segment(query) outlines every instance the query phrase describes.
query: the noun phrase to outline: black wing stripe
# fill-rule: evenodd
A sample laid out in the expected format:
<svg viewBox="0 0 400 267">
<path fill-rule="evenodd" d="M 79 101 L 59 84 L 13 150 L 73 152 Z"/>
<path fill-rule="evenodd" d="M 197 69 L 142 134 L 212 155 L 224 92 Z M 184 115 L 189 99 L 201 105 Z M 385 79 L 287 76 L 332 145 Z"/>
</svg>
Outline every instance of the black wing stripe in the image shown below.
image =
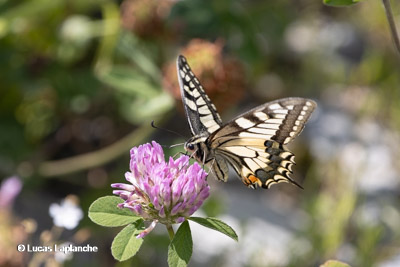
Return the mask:
<svg viewBox="0 0 400 267">
<path fill-rule="evenodd" d="M 219 180 L 225 181 L 226 182 L 228 178 L 228 167 L 224 158 L 218 156 L 214 158 L 213 167 L 212 169 L 215 171 L 216 178 Z"/>
<path fill-rule="evenodd" d="M 280 106 L 288 107 L 287 108 L 288 111 L 286 116 L 283 121 L 282 125 L 275 135 L 272 139 L 280 143 L 287 144 L 300 134 L 316 106 L 315 102 L 307 99 L 298 99 L 295 101 L 289 98 L 290 99 L 284 99 L 279 102 Z"/>
</svg>

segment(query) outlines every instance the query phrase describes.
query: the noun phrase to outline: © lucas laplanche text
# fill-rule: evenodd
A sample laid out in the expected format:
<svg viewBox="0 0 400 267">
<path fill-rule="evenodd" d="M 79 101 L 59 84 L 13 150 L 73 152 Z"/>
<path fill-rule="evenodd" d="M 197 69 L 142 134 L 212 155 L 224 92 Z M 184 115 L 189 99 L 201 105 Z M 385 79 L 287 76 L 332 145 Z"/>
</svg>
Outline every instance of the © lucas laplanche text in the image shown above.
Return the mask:
<svg viewBox="0 0 400 267">
<path fill-rule="evenodd" d="M 66 253 L 77 252 L 98 252 L 98 247 L 96 246 L 92 246 L 88 244 L 83 246 L 75 246 L 71 244 L 67 245 L 59 245 L 55 244 L 52 246 L 36 246 L 28 244 L 26 245 L 21 244 L 17 246 L 17 250 L 20 252 L 25 252 L 23 251 L 30 252 L 62 252 L 66 254 Z"/>
</svg>

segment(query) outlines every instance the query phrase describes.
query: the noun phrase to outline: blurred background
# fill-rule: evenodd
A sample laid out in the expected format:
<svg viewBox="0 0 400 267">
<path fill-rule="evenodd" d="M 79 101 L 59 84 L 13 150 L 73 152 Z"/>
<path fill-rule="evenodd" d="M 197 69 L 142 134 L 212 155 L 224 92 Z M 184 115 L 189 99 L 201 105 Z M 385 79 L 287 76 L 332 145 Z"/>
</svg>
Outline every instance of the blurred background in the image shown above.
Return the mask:
<svg viewBox="0 0 400 267">
<path fill-rule="evenodd" d="M 317 266 L 328 259 L 341 260 L 355 266 L 400 267 L 400 137 L 400 58 L 393 45 L 383 7 L 379 1 L 364 1 L 349 8 L 332 8 L 313 0 L 287 1 L 127 0 L 123 1 L 97 0 L 78 1 L 74 0 L 0 0 L 0 179 L 0 266 L 77 266 L 166 266 L 168 239 L 167 231 L 160 225 L 146 238 L 139 253 L 128 262 L 118 263 L 111 257 L 110 244 L 119 229 L 104 228 L 93 223 L 87 217 L 88 206 L 99 197 L 112 194 L 110 183 L 124 182 L 124 174 L 129 168 L 129 151 L 131 147 L 154 140 L 166 146 L 186 141 L 178 136 L 152 128 L 150 123 L 190 136 L 189 128 L 184 115 L 176 76 L 175 61 L 178 54 L 185 55 L 225 122 L 254 106 L 279 98 L 293 96 L 315 99 L 319 105 L 302 134 L 289 147 L 296 155 L 294 178 L 306 189 L 302 190 L 288 184 L 278 184 L 267 190 L 246 188 L 232 172 L 226 184 L 210 178 L 211 196 L 198 215 L 216 216 L 231 225 L 239 234 L 238 244 L 221 234 L 190 223 L 195 241 L 191 266 Z M 96 245 L 100 252 L 63 255 L 51 253 L 18 253 L 17 244 L 48 245 Z M 400 26 L 400 3 L 392 1 L 394 13 Z M 165 149 L 166 155 L 173 155 L 184 148 Z"/>
</svg>

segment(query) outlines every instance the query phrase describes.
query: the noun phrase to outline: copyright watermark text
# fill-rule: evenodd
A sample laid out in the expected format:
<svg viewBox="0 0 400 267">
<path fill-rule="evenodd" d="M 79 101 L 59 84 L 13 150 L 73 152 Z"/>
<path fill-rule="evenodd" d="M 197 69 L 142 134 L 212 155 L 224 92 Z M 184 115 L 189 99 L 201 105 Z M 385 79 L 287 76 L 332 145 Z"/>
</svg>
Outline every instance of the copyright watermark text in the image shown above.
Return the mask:
<svg viewBox="0 0 400 267">
<path fill-rule="evenodd" d="M 64 245 L 62 246 L 55 244 L 52 246 L 43 246 L 37 245 L 39 246 L 27 244 L 19 244 L 16 249 L 20 252 L 27 252 L 31 253 L 38 252 L 62 252 L 66 254 L 68 253 L 75 252 L 98 252 L 98 247 L 96 246 L 92 246 L 88 244 L 87 245 L 77 246 L 70 244 L 67 246 Z"/>
</svg>

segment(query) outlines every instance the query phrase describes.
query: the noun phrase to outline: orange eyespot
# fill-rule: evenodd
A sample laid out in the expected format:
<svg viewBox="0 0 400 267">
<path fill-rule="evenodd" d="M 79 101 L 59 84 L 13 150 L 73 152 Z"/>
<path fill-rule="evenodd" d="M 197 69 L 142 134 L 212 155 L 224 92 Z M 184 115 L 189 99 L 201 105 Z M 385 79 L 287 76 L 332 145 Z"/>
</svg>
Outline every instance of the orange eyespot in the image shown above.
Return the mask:
<svg viewBox="0 0 400 267">
<path fill-rule="evenodd" d="M 252 182 L 250 183 L 254 185 L 255 184 L 256 184 L 261 187 L 262 185 L 262 183 L 260 179 L 255 176 L 251 174 L 246 178 Z"/>
</svg>

